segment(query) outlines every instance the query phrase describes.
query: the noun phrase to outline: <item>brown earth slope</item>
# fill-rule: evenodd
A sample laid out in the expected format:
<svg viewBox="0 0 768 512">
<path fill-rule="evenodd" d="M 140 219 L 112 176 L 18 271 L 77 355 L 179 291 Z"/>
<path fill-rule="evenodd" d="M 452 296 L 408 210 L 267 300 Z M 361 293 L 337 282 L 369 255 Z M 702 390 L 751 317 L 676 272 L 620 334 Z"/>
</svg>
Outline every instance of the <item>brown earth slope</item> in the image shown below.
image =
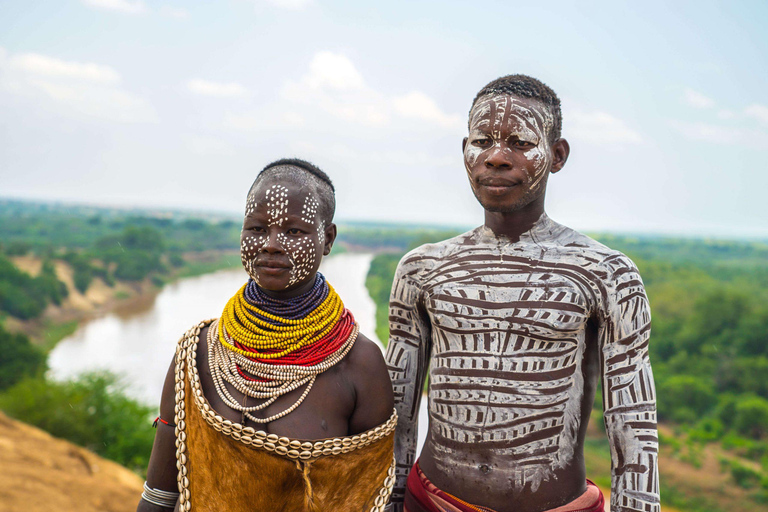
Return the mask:
<svg viewBox="0 0 768 512">
<path fill-rule="evenodd" d="M 135 474 L 127 469 L 68 442 L 53 437 L 44 431 L 9 418 L 0 411 L 0 505 L 0 510 L 11 512 L 48 512 L 54 510 L 60 512 L 122 512 L 135 511 L 142 489 L 142 480 Z"/>
</svg>

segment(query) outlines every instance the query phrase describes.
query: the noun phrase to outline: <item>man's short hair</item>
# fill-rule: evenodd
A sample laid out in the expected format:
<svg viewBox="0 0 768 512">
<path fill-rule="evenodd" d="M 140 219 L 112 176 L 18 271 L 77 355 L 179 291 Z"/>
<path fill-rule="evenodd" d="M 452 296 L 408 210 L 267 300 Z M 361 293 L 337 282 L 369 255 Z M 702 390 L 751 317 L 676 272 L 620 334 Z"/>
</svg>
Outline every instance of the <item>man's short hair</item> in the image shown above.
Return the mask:
<svg viewBox="0 0 768 512">
<path fill-rule="evenodd" d="M 555 92 L 544 83 L 530 76 L 519 74 L 515 74 L 498 78 L 490 82 L 478 92 L 472 103 L 471 112 L 479 98 L 488 95 L 494 95 L 505 94 L 522 98 L 532 98 L 538 100 L 548 108 L 553 118 L 553 124 L 550 136 L 553 142 L 561 137 L 562 121 L 562 115 L 560 105 L 560 100 Z"/>
<path fill-rule="evenodd" d="M 315 165 L 307 161 L 296 158 L 283 158 L 266 165 L 260 172 L 251 186 L 251 190 L 263 179 L 267 177 L 283 178 L 290 179 L 297 183 L 311 188 L 320 204 L 318 210 L 321 217 L 328 224 L 332 221 L 335 213 L 335 187 L 327 174 Z"/>
</svg>

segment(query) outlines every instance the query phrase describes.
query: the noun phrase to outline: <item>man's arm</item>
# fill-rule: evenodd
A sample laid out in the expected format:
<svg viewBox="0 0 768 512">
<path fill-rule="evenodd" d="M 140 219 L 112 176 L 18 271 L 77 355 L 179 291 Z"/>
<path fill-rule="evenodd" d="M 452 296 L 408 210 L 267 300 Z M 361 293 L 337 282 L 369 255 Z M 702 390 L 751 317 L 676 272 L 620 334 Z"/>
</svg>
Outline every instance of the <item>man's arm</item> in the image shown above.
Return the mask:
<svg viewBox="0 0 768 512">
<path fill-rule="evenodd" d="M 390 502 L 394 511 L 402 511 L 407 475 L 414 462 L 417 440 L 419 407 L 425 380 L 427 376 L 431 346 L 430 330 L 428 320 L 423 306 L 421 290 L 412 277 L 414 260 L 418 264 L 417 258 L 407 254 L 398 266 L 394 281 L 390 298 L 390 333 L 386 359 L 394 392 L 395 407 L 398 413 L 398 421 L 395 440 L 396 474 L 396 481 Z"/>
<path fill-rule="evenodd" d="M 611 510 L 615 512 L 660 512 L 658 469 L 658 439 L 656 421 L 656 402 L 653 377 L 648 352 L 651 319 L 649 306 L 642 281 L 633 263 L 622 254 L 608 257 L 603 263 L 608 266 L 604 318 L 600 326 L 604 419 L 612 454 L 612 467 Z"/>
<path fill-rule="evenodd" d="M 175 415 L 175 357 L 167 373 L 161 398 L 160 411 L 160 419 L 170 422 L 171 426 L 158 421 L 154 442 L 147 473 L 147 485 L 151 488 L 178 493 L 176 458 L 176 449 L 175 444 L 176 440 L 174 423 Z M 167 512 L 173 508 L 162 507 L 141 499 L 137 507 L 137 512 Z"/>
</svg>

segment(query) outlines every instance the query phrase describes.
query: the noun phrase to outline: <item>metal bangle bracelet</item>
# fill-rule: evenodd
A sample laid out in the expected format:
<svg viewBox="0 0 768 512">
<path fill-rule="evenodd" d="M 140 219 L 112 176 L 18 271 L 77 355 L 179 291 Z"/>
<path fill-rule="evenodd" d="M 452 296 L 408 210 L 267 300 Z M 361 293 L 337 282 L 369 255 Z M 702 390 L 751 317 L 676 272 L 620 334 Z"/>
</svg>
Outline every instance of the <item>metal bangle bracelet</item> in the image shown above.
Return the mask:
<svg viewBox="0 0 768 512">
<path fill-rule="evenodd" d="M 179 492 L 166 491 L 149 487 L 146 481 L 144 483 L 144 489 L 141 498 L 148 502 L 161 507 L 174 508 L 176 504 L 179 494 Z"/>
</svg>

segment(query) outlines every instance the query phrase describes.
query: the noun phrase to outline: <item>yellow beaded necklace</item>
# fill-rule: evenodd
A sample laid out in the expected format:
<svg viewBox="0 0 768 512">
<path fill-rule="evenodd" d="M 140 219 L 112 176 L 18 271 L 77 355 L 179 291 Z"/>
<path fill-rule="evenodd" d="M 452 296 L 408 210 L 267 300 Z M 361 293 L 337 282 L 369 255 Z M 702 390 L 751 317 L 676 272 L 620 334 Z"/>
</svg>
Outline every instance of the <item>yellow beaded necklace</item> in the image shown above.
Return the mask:
<svg viewBox="0 0 768 512">
<path fill-rule="evenodd" d="M 278 359 L 322 338 L 331 330 L 341 317 L 344 309 L 341 299 L 330 284 L 328 294 L 321 304 L 305 317 L 295 320 L 286 319 L 266 312 L 246 301 L 244 294 L 246 284 L 229 300 L 218 323 L 218 336 L 221 344 L 229 350 L 245 356 L 253 356 L 255 352 L 242 349 L 231 344 L 227 338 L 235 339 L 238 344 L 259 351 L 258 357 L 262 359 Z M 255 313 L 274 322 L 265 321 L 249 313 Z M 266 353 L 261 351 L 271 351 Z"/>
</svg>

